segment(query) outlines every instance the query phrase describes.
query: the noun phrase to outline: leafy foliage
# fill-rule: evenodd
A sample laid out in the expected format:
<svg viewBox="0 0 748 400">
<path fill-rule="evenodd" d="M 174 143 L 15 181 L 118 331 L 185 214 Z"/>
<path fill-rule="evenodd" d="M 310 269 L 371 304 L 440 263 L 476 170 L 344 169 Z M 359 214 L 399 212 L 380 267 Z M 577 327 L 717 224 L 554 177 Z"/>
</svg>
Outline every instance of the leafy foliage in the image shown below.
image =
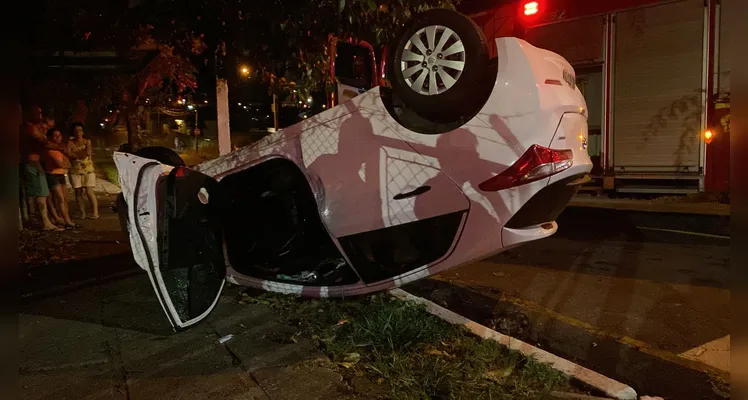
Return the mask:
<svg viewBox="0 0 748 400">
<path fill-rule="evenodd" d="M 433 7 L 453 8 L 457 0 L 276 0 L 266 1 L 230 0 L 159 0 L 119 2 L 95 2 L 91 0 L 74 0 L 70 2 L 49 5 L 38 14 L 37 22 L 45 28 L 36 34 L 36 47 L 63 50 L 113 49 L 126 58 L 143 58 L 145 50 L 159 51 L 158 55 L 136 73 L 113 76 L 98 77 L 75 87 L 39 88 L 38 92 L 67 92 L 67 104 L 73 104 L 78 99 L 86 99 L 89 107 L 102 108 L 118 103 L 122 121 L 135 117 L 150 98 L 149 105 L 164 104 L 180 94 L 188 94 L 196 89 L 200 71 L 215 73 L 235 82 L 239 65 L 250 65 L 253 77 L 267 82 L 272 93 L 307 97 L 310 91 L 323 88 L 328 78 L 330 35 L 367 41 L 376 46 L 390 42 L 405 22 L 415 14 Z"/>
<path fill-rule="evenodd" d="M 199 53 L 198 64 L 202 66 L 216 65 L 229 78 L 235 77 L 238 65 L 248 64 L 256 74 L 270 85 L 270 91 L 279 94 L 291 93 L 295 88 L 300 96 L 307 96 L 309 90 L 320 88 L 327 78 L 329 57 L 328 40 L 331 35 L 368 41 L 374 45 L 385 44 L 392 40 L 404 23 L 416 13 L 435 7 L 453 8 L 455 3 L 451 0 L 387 0 L 383 1 L 365 0 L 279 0 L 256 2 L 229 0 L 195 0 L 177 3 L 171 0 L 156 0 L 142 3 L 136 11 L 139 20 L 157 42 L 191 50 L 192 54 Z"/>
</svg>

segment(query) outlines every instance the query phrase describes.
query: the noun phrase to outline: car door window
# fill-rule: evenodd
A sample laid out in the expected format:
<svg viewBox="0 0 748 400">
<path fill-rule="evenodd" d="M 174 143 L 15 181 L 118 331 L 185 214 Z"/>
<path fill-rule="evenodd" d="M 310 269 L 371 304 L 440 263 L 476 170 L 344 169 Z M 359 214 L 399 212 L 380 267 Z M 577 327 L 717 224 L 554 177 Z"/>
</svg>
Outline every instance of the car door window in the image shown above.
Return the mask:
<svg viewBox="0 0 748 400">
<path fill-rule="evenodd" d="M 223 256 L 220 206 L 216 205 L 220 199 L 218 183 L 213 179 L 202 174 L 178 166 L 165 178 L 160 180 L 156 190 L 160 198 L 158 214 L 159 269 L 172 304 L 182 322 L 198 319 L 211 309 L 224 283 L 226 267 Z"/>
<path fill-rule="evenodd" d="M 151 283 L 168 320 L 175 329 L 185 328 L 205 318 L 216 305 L 225 281 L 226 266 L 223 258 L 222 233 L 221 197 L 218 182 L 207 176 L 182 167 L 172 168 L 151 160 L 125 153 L 116 153 L 114 158 L 119 172 L 127 211 L 130 241 L 136 262 L 148 273 Z"/>
</svg>

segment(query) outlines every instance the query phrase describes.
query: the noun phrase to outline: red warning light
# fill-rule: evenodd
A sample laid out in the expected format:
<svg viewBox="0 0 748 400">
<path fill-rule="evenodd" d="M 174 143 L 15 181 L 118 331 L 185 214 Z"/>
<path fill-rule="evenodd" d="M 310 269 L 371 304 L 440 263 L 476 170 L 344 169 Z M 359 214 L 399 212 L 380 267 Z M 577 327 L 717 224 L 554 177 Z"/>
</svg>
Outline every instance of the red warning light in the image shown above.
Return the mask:
<svg viewBox="0 0 748 400">
<path fill-rule="evenodd" d="M 539 10 L 539 6 L 537 1 L 532 1 L 524 4 L 524 7 L 523 12 L 525 16 L 530 16 L 535 15 L 537 14 Z"/>
</svg>

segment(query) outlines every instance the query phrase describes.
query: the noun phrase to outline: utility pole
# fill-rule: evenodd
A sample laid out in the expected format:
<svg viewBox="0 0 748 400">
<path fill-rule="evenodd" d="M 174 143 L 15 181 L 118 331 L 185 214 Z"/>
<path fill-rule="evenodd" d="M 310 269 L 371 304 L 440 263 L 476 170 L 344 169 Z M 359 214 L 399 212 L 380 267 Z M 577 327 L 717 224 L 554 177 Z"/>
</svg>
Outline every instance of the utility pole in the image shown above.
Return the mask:
<svg viewBox="0 0 748 400">
<path fill-rule="evenodd" d="M 272 110 L 274 115 L 274 129 L 277 131 L 279 128 L 279 109 L 278 98 L 277 94 L 273 94 L 272 106 Z"/>
<path fill-rule="evenodd" d="M 195 126 L 194 130 L 195 142 L 195 146 L 196 154 L 198 153 L 199 135 L 201 133 L 198 126 L 198 108 L 199 107 L 195 106 Z"/>
<path fill-rule="evenodd" d="M 219 49 L 216 53 L 215 61 L 216 67 L 216 96 L 217 118 L 217 136 L 219 151 L 220 155 L 228 154 L 231 150 L 230 128 L 229 119 L 229 107 L 228 86 L 227 79 L 220 76 L 226 73 L 223 71 L 222 58 L 226 55 L 225 43 L 222 43 Z"/>
</svg>

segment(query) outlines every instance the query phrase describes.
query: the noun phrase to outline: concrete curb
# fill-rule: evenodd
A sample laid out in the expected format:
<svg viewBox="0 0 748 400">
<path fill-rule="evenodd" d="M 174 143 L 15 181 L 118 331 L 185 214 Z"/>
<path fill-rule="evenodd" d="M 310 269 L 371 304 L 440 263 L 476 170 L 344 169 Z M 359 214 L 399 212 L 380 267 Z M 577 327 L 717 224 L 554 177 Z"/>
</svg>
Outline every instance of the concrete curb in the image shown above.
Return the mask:
<svg viewBox="0 0 748 400">
<path fill-rule="evenodd" d="M 473 333 L 481 338 L 493 340 L 512 350 L 517 351 L 527 357 L 532 357 L 538 361 L 548 364 L 555 369 L 603 392 L 610 397 L 621 400 L 637 400 L 637 394 L 631 387 L 543 350 L 514 338 L 497 332 L 425 299 L 412 295 L 400 289 L 393 289 L 389 293 L 399 299 L 425 305 L 428 312 L 452 324 L 465 326 Z"/>
<path fill-rule="evenodd" d="M 108 181 L 106 177 L 97 176 L 96 186 L 94 190 L 98 193 L 104 193 L 108 195 L 119 194 L 121 191 L 120 187 Z"/>
<path fill-rule="evenodd" d="M 577 207 L 600 208 L 627 211 L 691 214 L 721 216 L 730 216 L 730 205 L 715 203 L 689 203 L 667 202 L 656 202 L 644 200 L 607 199 L 577 198 L 572 199 L 568 206 Z"/>
</svg>

